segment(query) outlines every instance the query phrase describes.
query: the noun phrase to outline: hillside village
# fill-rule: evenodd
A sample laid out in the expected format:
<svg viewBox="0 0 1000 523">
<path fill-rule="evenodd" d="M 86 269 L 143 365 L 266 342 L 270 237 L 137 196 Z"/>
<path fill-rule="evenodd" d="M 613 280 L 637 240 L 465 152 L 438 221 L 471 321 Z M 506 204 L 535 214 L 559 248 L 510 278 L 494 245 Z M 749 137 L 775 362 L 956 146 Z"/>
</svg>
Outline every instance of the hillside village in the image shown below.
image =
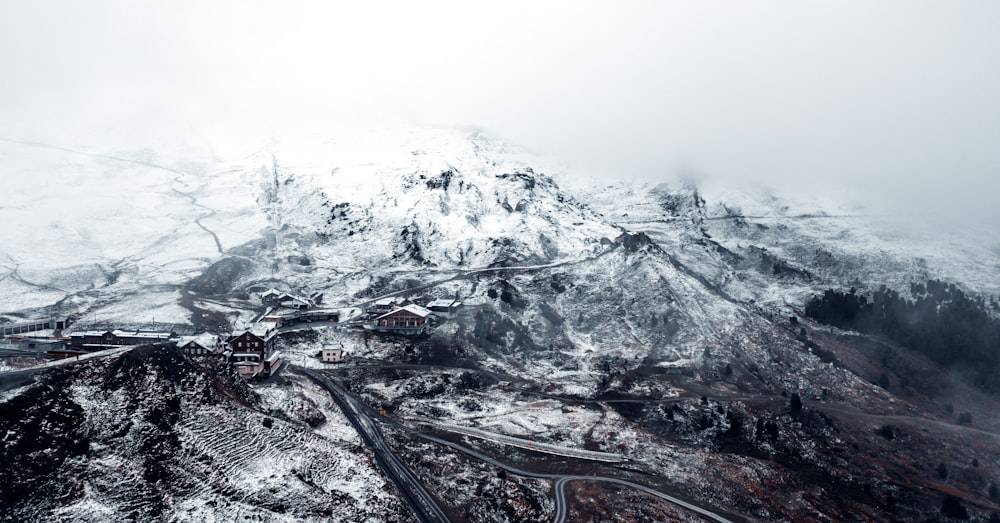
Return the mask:
<svg viewBox="0 0 1000 523">
<path fill-rule="evenodd" d="M 281 353 L 280 334 L 337 323 L 338 328 L 363 330 L 381 335 L 422 335 L 457 312 L 462 305 L 457 299 L 437 298 L 414 301 L 403 297 L 388 297 L 371 301 L 361 310 L 323 307 L 323 295 L 319 293 L 301 296 L 269 288 L 258 294 L 262 311 L 248 324 L 227 332 L 194 332 L 192 327 L 183 325 L 153 328 L 95 327 L 75 324 L 72 318 L 50 319 L 4 324 L 1 338 L 8 350 L 45 355 L 48 359 L 71 358 L 108 349 L 135 346 L 171 346 L 194 358 L 217 358 L 228 362 L 239 375 L 248 380 L 268 377 L 277 373 L 285 361 Z M 315 357 L 325 363 L 339 363 L 345 361 L 345 350 L 338 347 L 324 347 Z"/>
</svg>

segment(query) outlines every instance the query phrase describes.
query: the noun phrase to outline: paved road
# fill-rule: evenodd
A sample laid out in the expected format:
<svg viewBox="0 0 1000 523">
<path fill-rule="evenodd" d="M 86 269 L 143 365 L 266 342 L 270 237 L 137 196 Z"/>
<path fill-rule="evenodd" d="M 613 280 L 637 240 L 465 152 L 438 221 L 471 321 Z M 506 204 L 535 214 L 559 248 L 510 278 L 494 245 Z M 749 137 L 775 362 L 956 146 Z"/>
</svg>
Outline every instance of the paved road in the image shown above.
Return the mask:
<svg viewBox="0 0 1000 523">
<path fill-rule="evenodd" d="M 881 424 L 892 423 L 911 427 L 914 431 L 927 430 L 929 426 L 948 434 L 963 434 L 974 438 L 991 439 L 1000 444 L 1000 433 L 994 432 L 985 427 L 978 427 L 943 421 L 929 417 L 899 413 L 893 414 L 881 414 L 867 412 L 855 406 L 845 403 L 823 403 L 819 404 L 810 404 L 809 406 L 838 418 L 857 421 L 865 420 L 874 424 Z"/>
<path fill-rule="evenodd" d="M 82 354 L 78 356 L 64 358 L 25 368 L 8 371 L 0 371 L 0 375 L 7 374 L 34 373 L 41 370 L 49 368 L 74 364 L 77 362 L 90 359 L 108 357 L 118 355 L 131 350 L 138 346 L 129 346 L 125 347 L 118 347 Z"/>
<path fill-rule="evenodd" d="M 551 480 L 555 482 L 555 489 L 556 512 L 554 522 L 560 523 L 564 521 L 568 512 L 565 490 L 565 484 L 574 481 L 608 482 L 630 487 L 650 494 L 694 512 L 709 520 L 724 523 L 733 523 L 730 519 L 706 508 L 700 507 L 684 500 L 658 491 L 649 487 L 617 478 L 598 476 L 567 475 L 538 473 L 516 468 L 471 448 L 428 434 L 417 431 L 384 416 L 380 416 L 370 407 L 356 400 L 331 380 L 316 371 L 300 368 L 305 373 L 322 385 L 336 398 L 338 394 L 343 396 L 343 400 L 350 402 L 357 413 L 371 423 L 372 418 L 417 437 L 449 447 L 504 470 L 521 476 Z M 335 392 L 324 384 L 331 385 Z"/>
<path fill-rule="evenodd" d="M 447 431 L 456 433 L 537 452 L 574 458 L 595 461 L 615 463 L 623 462 L 629 460 L 625 455 L 572 448 L 546 443 L 490 432 L 475 428 L 443 423 L 432 423 L 437 427 Z"/>
<path fill-rule="evenodd" d="M 481 274 L 489 273 L 531 271 L 568 266 L 598 259 L 618 249 L 618 243 L 611 247 L 593 255 L 577 259 L 565 260 L 544 264 L 520 266 L 488 267 L 465 269 L 445 269 L 440 272 L 454 273 L 452 276 L 413 287 L 387 293 L 383 295 L 367 298 L 350 306 L 363 309 L 378 300 L 403 295 L 410 294 L 456 280 L 465 279 Z M 429 271 L 421 270 L 420 275 L 426 275 Z"/>
<path fill-rule="evenodd" d="M 450 520 L 433 497 L 411 471 L 396 456 L 392 450 L 386 443 L 380 431 L 360 404 L 337 384 L 319 372 L 303 368 L 298 369 L 327 390 L 367 446 L 374 452 L 377 463 L 398 488 L 421 522 L 449 522 Z"/>
<path fill-rule="evenodd" d="M 48 362 L 35 366 L 5 371 L 0 371 L 0 391 L 11 390 L 31 383 L 39 372 L 54 367 L 74 364 L 80 361 L 90 359 L 107 357 L 121 354 L 135 347 L 123 347 L 85 354 L 78 357 L 68 358 Z"/>
<path fill-rule="evenodd" d="M 557 523 L 563 523 L 567 515 L 567 504 L 565 500 L 565 484 L 574 481 L 588 481 L 614 483 L 630 487 L 660 498 L 696 513 L 707 519 L 723 523 L 732 523 L 730 520 L 716 513 L 680 499 L 647 487 L 627 481 L 614 478 L 594 476 L 564 476 L 556 481 L 555 488 L 557 503 L 557 511 L 553 521 Z"/>
<path fill-rule="evenodd" d="M 568 505 L 565 492 L 565 487 L 569 482 L 576 481 L 609 482 L 637 489 L 692 511 L 710 520 L 722 523 L 733 523 L 730 519 L 710 510 L 692 504 L 683 500 L 636 483 L 621 479 L 601 476 L 567 475 L 538 473 L 511 466 L 473 449 L 435 436 L 411 430 L 401 425 L 397 426 L 417 437 L 449 447 L 504 470 L 521 476 L 551 480 L 555 482 L 554 491 L 555 495 L 556 511 L 553 522 L 562 523 L 568 514 Z"/>
</svg>

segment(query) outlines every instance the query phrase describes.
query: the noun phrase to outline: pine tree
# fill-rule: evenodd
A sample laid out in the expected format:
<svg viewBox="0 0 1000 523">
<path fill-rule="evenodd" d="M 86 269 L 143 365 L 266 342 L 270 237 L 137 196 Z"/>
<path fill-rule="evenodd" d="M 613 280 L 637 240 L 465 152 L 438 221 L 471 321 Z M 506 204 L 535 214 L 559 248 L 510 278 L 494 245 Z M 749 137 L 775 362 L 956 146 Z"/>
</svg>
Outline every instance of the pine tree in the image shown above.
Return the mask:
<svg viewBox="0 0 1000 523">
<path fill-rule="evenodd" d="M 800 397 L 798 393 L 793 393 L 790 398 L 789 405 L 790 411 L 793 416 L 797 416 L 801 412 L 803 405 Z"/>
<path fill-rule="evenodd" d="M 937 476 L 941 479 L 947 479 L 948 475 L 948 471 L 946 465 L 941 461 L 936 468 L 936 472 Z"/>
<path fill-rule="evenodd" d="M 959 519 L 968 519 L 969 515 L 967 510 L 960 499 L 953 495 L 947 494 L 944 499 L 941 508 L 941 512 L 944 516 Z"/>
</svg>

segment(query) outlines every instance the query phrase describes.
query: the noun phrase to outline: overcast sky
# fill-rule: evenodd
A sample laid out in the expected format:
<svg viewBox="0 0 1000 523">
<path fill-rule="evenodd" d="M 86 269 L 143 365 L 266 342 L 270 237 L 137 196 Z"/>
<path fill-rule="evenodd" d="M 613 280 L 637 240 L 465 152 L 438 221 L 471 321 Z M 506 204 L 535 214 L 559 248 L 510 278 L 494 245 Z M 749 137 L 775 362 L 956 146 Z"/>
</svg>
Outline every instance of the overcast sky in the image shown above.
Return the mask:
<svg viewBox="0 0 1000 523">
<path fill-rule="evenodd" d="M 844 185 L 897 202 L 896 207 L 938 206 L 950 212 L 973 208 L 988 216 L 1000 185 L 1000 1 L 635 2 L 355 2 L 323 3 L 220 1 L 34 1 L 0 3 L 0 137 L 69 140 L 75 135 L 112 141 L 128 138 L 143 146 L 184 133 L 243 133 L 332 123 L 465 125 L 480 127 L 527 148 L 560 156 L 582 169 L 612 177 L 659 179 L 681 172 L 815 190 Z"/>
</svg>

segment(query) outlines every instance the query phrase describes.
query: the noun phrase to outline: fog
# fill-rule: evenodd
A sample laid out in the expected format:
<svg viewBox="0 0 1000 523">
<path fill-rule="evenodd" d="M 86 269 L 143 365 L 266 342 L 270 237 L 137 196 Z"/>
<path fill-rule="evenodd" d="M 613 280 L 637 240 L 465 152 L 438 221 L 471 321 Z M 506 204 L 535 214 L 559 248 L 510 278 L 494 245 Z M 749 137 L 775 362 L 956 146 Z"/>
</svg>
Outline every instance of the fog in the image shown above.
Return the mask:
<svg viewBox="0 0 1000 523">
<path fill-rule="evenodd" d="M 327 126 L 388 125 L 475 126 L 534 151 L 564 158 L 576 171 L 609 179 L 665 180 L 682 173 L 806 192 L 849 190 L 881 212 L 983 221 L 1000 219 L 995 206 L 1000 167 L 1000 3 L 987 1 L 767 2 L 353 2 L 337 7 L 317 2 L 32 2 L 0 3 L 0 138 L 154 148 L 165 141 L 243 139 Z"/>
</svg>

